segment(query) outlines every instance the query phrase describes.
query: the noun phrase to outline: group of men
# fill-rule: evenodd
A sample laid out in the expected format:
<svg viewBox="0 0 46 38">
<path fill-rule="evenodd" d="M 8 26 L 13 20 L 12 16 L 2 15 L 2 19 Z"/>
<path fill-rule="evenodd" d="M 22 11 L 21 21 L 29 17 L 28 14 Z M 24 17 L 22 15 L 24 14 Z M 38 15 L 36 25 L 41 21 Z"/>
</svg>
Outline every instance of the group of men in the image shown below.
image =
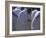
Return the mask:
<svg viewBox="0 0 46 38">
<path fill-rule="evenodd" d="M 26 8 L 22 7 L 24 8 L 18 7 L 17 7 L 13 9 L 12 12 L 12 30 L 15 31 L 28 30 L 39 30 L 40 28 L 40 11 L 39 11 L 36 9 L 32 10 L 32 8 Z"/>
</svg>

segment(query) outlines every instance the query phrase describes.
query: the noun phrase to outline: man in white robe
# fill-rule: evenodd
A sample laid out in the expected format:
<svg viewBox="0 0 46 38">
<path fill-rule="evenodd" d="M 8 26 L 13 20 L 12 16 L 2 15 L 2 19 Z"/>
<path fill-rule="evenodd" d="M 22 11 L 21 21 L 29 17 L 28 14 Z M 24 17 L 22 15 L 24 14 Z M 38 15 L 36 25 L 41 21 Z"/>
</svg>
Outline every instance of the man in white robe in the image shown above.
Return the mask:
<svg viewBox="0 0 46 38">
<path fill-rule="evenodd" d="M 16 27 L 16 30 L 29 30 L 29 28 L 27 24 L 27 18 L 28 20 L 27 15 L 27 9 L 25 7 L 24 10 L 19 13 L 18 16 Z"/>
<path fill-rule="evenodd" d="M 31 16 L 32 19 L 31 24 L 31 29 L 34 30 L 40 30 L 40 11 L 37 10 L 33 10 Z"/>
<path fill-rule="evenodd" d="M 20 8 L 21 9 L 20 7 L 15 7 L 17 8 L 13 9 L 12 14 L 12 30 L 15 31 L 16 30 L 16 26 L 18 15 L 19 12 L 21 12 Z"/>
</svg>

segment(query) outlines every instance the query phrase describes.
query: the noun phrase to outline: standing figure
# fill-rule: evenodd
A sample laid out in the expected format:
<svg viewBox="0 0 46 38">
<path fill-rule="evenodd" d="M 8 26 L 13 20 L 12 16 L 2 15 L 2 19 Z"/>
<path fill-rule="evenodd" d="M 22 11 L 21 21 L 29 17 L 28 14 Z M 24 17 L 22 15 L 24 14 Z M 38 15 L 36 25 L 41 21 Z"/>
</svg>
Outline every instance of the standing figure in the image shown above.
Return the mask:
<svg viewBox="0 0 46 38">
<path fill-rule="evenodd" d="M 40 30 L 40 11 L 37 10 L 33 10 L 31 16 L 32 20 L 31 25 L 31 29 L 34 30 Z"/>
<path fill-rule="evenodd" d="M 15 31 L 16 30 L 16 26 L 18 15 L 19 12 L 21 12 L 20 8 L 21 9 L 20 7 L 15 7 L 17 8 L 13 9 L 12 14 L 12 27 L 13 29 L 11 30 Z"/>
<path fill-rule="evenodd" d="M 24 10 L 21 11 L 18 15 L 17 23 L 16 26 L 16 30 L 24 30 L 28 29 L 27 22 L 27 9 L 25 7 Z"/>
</svg>

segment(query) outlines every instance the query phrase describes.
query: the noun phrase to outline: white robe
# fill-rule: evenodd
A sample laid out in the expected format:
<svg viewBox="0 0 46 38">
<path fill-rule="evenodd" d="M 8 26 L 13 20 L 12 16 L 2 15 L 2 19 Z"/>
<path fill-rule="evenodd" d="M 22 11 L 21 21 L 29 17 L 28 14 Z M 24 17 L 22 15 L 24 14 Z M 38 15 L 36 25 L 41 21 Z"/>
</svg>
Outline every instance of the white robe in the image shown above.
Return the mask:
<svg viewBox="0 0 46 38">
<path fill-rule="evenodd" d="M 31 24 L 31 29 L 33 30 L 35 30 L 38 29 L 36 30 L 40 29 L 40 11 L 34 10 L 33 9 L 31 16 L 32 19 Z"/>
</svg>

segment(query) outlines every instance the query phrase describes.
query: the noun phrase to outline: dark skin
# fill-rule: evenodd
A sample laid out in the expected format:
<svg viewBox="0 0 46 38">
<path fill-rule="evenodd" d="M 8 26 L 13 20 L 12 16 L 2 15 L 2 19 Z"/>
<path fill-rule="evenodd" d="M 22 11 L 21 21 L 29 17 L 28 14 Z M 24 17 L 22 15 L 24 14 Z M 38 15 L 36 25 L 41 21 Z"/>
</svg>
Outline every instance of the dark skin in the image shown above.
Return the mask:
<svg viewBox="0 0 46 38">
<path fill-rule="evenodd" d="M 21 10 L 24 10 L 24 7 L 21 7 Z"/>
<path fill-rule="evenodd" d="M 29 14 L 30 14 L 32 10 L 33 9 L 27 8 L 28 15 Z"/>
<path fill-rule="evenodd" d="M 30 15 L 31 11 L 31 9 L 29 8 L 27 8 L 28 15 Z M 28 18 L 28 22 L 31 22 L 30 18 L 29 20 Z"/>
</svg>

